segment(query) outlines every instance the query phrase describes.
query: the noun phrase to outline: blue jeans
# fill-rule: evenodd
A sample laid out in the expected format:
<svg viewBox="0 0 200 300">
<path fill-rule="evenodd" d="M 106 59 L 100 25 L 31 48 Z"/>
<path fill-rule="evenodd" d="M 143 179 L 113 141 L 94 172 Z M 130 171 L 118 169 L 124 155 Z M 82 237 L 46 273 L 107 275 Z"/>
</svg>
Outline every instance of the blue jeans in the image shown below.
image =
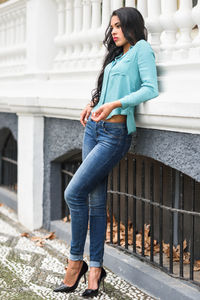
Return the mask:
<svg viewBox="0 0 200 300">
<path fill-rule="evenodd" d="M 89 217 L 90 231 L 90 266 L 95 267 L 101 267 L 103 262 L 104 244 L 106 232 L 106 226 L 107 212 L 106 208 L 107 190 L 107 180 L 108 174 L 112 169 L 121 159 L 125 155 L 129 148 L 131 143 L 131 135 L 127 134 L 126 123 L 114 123 L 101 121 L 97 122 L 92 121 L 90 117 L 85 128 L 82 153 L 83 162 L 78 169 L 65 190 L 64 196 L 70 210 L 71 218 L 71 230 L 72 234 L 70 254 L 70 260 L 82 260 L 83 258 L 84 247 L 88 228 L 88 219 Z"/>
</svg>

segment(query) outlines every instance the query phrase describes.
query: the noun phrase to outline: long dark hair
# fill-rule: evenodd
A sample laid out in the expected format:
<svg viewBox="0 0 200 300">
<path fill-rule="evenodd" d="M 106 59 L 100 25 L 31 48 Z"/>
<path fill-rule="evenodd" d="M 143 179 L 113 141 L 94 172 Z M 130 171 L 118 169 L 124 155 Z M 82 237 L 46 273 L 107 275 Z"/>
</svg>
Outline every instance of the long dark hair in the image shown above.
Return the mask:
<svg viewBox="0 0 200 300">
<path fill-rule="evenodd" d="M 141 39 L 147 40 L 147 31 L 144 24 L 144 20 L 140 12 L 136 8 L 130 7 L 124 7 L 114 10 L 111 16 L 109 24 L 105 32 L 105 37 L 103 41 L 104 46 L 107 48 L 108 52 L 105 57 L 102 68 L 97 81 L 97 86 L 92 92 L 92 97 L 93 107 L 99 102 L 102 87 L 104 71 L 105 67 L 114 59 L 123 52 L 123 46 L 117 47 L 114 42 L 112 36 L 112 28 L 110 27 L 111 17 L 116 16 L 119 18 L 123 34 L 127 41 L 132 45 L 136 44 Z"/>
</svg>

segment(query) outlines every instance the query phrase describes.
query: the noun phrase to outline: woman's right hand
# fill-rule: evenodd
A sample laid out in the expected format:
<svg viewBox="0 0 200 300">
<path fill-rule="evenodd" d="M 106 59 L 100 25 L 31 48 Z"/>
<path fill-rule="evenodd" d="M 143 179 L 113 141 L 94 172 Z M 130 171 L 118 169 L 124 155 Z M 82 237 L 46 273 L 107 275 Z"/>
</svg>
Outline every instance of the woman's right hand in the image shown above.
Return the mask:
<svg viewBox="0 0 200 300">
<path fill-rule="evenodd" d="M 86 124 L 90 114 L 92 110 L 92 108 L 89 103 L 83 110 L 81 114 L 80 119 L 81 124 L 85 127 Z"/>
</svg>

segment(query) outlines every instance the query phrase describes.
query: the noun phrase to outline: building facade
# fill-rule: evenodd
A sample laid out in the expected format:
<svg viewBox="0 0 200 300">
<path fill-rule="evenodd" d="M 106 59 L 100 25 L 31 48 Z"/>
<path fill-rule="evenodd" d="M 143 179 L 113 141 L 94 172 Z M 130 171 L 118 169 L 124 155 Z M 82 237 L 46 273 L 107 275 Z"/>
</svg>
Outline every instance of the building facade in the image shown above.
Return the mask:
<svg viewBox="0 0 200 300">
<path fill-rule="evenodd" d="M 151 159 L 186 175 L 195 180 L 199 189 L 200 175 L 200 100 L 199 96 L 200 76 L 200 1 L 184 0 L 125 0 L 10 0 L 0 4 L 0 174 L 0 199 L 17 209 L 19 221 L 29 229 L 36 229 L 42 226 L 50 230 L 51 221 L 63 218 L 62 171 L 63 162 L 80 160 L 83 129 L 79 121 L 81 111 L 90 99 L 105 52 L 102 41 L 112 11 L 122 6 L 130 6 L 137 7 L 144 17 L 149 34 L 148 40 L 155 51 L 160 95 L 156 98 L 139 105 L 136 112 L 137 134 L 135 136 L 129 153 Z M 175 175 L 175 194 L 180 194 L 179 180 Z M 12 167 L 5 167 L 10 163 Z"/>
</svg>

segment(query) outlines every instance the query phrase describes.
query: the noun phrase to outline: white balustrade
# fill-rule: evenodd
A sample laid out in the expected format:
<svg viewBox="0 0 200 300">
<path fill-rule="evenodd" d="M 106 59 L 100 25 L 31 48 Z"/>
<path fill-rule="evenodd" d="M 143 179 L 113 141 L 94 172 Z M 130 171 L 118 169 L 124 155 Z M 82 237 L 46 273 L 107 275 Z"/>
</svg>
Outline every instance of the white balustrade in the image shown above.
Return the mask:
<svg viewBox="0 0 200 300">
<path fill-rule="evenodd" d="M 17 1 L 7 2 L 0 6 L 0 72 L 1 76 L 8 74 L 17 73 L 21 72 L 25 70 L 26 52 L 25 41 L 26 43 L 26 29 L 25 31 L 26 23 L 26 0 L 15 0 Z"/>
<path fill-rule="evenodd" d="M 151 44 L 156 54 L 157 62 L 168 62 L 176 60 L 178 56 L 180 60 L 187 57 L 183 53 L 196 49 L 197 54 L 200 43 L 200 35 L 199 31 L 192 43 L 191 35 L 193 24 L 199 24 L 200 1 L 192 11 L 192 0 L 179 0 L 179 10 L 177 6 L 178 1 L 174 0 L 124 0 L 56 0 L 58 9 L 58 33 L 55 41 L 58 50 L 55 60 L 55 69 L 67 71 L 89 68 L 93 68 L 99 64 L 105 52 L 105 48 L 101 45 L 104 38 L 105 30 L 108 24 L 112 11 L 121 7 L 124 5 L 127 6 L 137 7 L 145 19 L 145 23 L 148 30 L 148 40 Z"/>
</svg>

